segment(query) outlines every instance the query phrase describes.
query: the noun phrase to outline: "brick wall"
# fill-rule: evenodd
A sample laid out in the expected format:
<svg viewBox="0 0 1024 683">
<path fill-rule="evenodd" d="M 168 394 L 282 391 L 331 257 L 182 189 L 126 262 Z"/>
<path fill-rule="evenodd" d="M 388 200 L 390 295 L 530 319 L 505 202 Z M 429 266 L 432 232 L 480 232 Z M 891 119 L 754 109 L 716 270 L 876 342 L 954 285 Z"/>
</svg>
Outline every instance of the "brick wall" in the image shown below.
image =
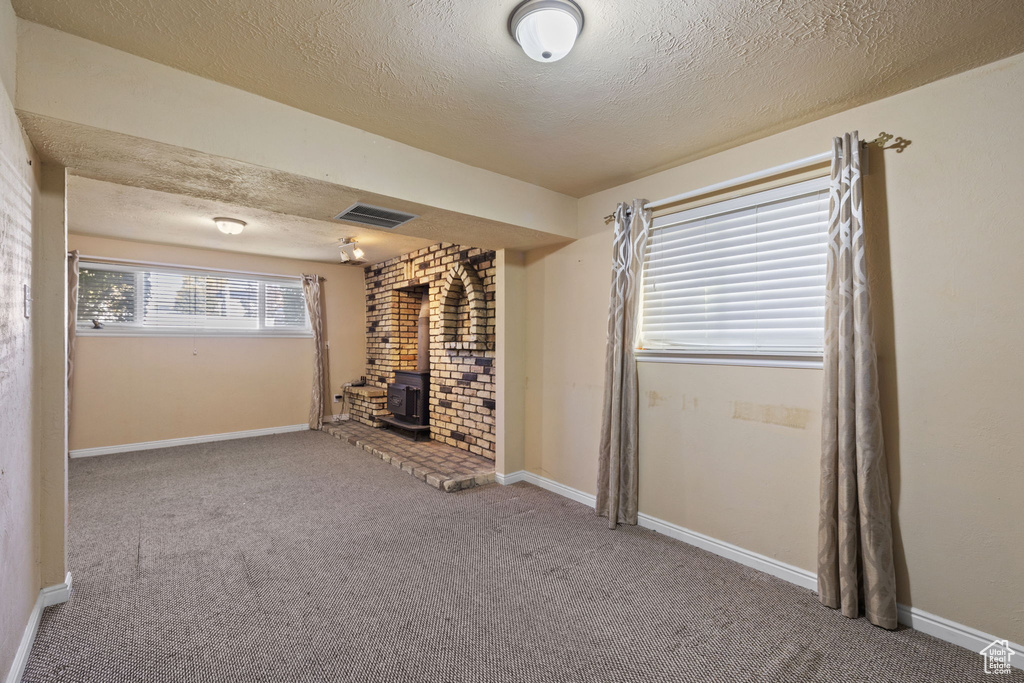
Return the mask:
<svg viewBox="0 0 1024 683">
<path fill-rule="evenodd" d="M 415 370 L 417 361 L 417 322 L 423 295 L 429 298 L 430 320 L 430 421 L 432 438 L 489 458 L 494 459 L 494 420 L 495 396 L 494 375 L 495 273 L 494 252 L 442 243 L 366 268 L 367 314 L 367 382 L 374 386 L 385 387 L 392 382 L 396 370 Z"/>
<path fill-rule="evenodd" d="M 386 390 L 373 386 L 366 387 L 345 387 L 345 399 L 348 404 L 348 412 L 351 419 L 371 427 L 379 428 L 384 425 L 378 418 L 391 414 L 387 409 Z"/>
</svg>

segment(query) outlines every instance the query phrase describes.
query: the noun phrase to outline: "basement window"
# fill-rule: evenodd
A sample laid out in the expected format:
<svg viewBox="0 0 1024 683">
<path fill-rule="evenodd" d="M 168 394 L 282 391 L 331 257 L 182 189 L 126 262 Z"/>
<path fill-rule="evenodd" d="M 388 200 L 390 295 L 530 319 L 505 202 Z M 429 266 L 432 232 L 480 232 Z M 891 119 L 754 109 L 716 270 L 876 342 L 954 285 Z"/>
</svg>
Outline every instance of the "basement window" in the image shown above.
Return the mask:
<svg viewBox="0 0 1024 683">
<path fill-rule="evenodd" d="M 822 367 L 829 198 L 829 178 L 819 178 L 657 217 L 653 222 L 643 269 L 639 360 L 723 364 Z"/>
<path fill-rule="evenodd" d="M 156 267 L 125 264 L 88 263 L 83 261 L 80 265 L 76 334 L 87 336 L 238 336 L 312 337 L 302 285 L 299 279 L 164 266 Z"/>
</svg>

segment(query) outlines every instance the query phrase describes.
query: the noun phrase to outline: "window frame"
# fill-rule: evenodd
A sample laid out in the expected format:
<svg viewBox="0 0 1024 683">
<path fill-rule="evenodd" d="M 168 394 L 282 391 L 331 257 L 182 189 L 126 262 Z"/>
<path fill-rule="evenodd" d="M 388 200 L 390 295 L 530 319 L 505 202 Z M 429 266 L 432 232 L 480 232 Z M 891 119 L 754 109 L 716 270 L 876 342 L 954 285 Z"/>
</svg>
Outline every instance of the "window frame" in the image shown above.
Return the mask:
<svg viewBox="0 0 1024 683">
<path fill-rule="evenodd" d="M 823 369 L 824 351 L 817 353 L 774 351 L 757 352 L 748 350 L 706 349 L 642 348 L 644 289 L 644 278 L 649 260 L 645 252 L 641 273 L 636 333 L 637 343 L 633 350 L 635 361 L 649 363 L 668 363 L 809 369 Z M 788 183 L 758 188 L 738 196 L 733 196 L 687 208 L 675 209 L 652 220 L 652 232 L 657 221 L 687 213 L 713 212 L 715 206 L 722 207 L 723 211 L 735 210 L 751 197 L 773 193 L 784 195 L 786 189 L 820 182 L 827 190 L 829 177 L 826 173 L 809 178 L 805 176 Z M 759 202 L 750 202 L 750 207 L 767 201 L 763 200 Z"/>
<path fill-rule="evenodd" d="M 301 280 L 295 277 L 238 271 L 154 263 L 108 262 L 98 259 L 83 258 L 79 264 L 80 270 L 90 269 L 106 271 L 134 273 L 136 293 L 134 322 L 104 322 L 101 330 L 82 324 L 76 313 L 75 328 L 76 336 L 89 337 L 156 337 L 179 338 L 205 337 L 242 338 L 313 338 L 313 333 Z M 167 273 L 205 277 L 225 277 L 254 281 L 258 286 L 257 327 L 245 328 L 169 327 L 144 325 L 144 277 L 147 272 Z M 305 327 L 278 328 L 266 326 L 266 284 L 277 284 L 298 285 L 303 294 Z"/>
</svg>

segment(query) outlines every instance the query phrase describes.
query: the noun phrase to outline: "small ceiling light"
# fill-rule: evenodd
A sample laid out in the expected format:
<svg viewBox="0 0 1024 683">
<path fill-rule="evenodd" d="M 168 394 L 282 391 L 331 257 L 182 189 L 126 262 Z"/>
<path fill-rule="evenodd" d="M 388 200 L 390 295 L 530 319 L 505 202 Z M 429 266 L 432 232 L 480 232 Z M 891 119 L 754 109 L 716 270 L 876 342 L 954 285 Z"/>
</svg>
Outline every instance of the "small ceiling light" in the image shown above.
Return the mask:
<svg viewBox="0 0 1024 683">
<path fill-rule="evenodd" d="M 530 58 L 540 62 L 555 62 L 566 56 L 572 48 L 583 27 L 584 21 L 582 10 L 574 0 L 525 0 L 514 9 L 509 19 L 509 31 Z"/>
<path fill-rule="evenodd" d="M 222 217 L 218 217 L 213 219 L 217 227 L 222 233 L 230 235 L 236 235 L 241 233 L 246 225 L 246 222 L 237 219 Z"/>
<path fill-rule="evenodd" d="M 341 263 L 362 264 L 365 260 L 365 254 L 363 250 L 356 245 L 356 240 L 350 237 L 340 239 L 340 257 Z"/>
</svg>

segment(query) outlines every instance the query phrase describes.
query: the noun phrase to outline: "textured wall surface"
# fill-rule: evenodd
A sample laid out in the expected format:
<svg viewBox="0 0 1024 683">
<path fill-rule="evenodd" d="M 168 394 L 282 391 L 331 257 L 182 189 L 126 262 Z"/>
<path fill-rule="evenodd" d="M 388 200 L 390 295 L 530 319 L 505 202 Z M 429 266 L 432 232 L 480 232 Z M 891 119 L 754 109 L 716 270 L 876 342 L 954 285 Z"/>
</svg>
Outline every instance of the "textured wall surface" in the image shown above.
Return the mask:
<svg viewBox="0 0 1024 683">
<path fill-rule="evenodd" d="M 286 3 L 236 0 L 14 0 L 19 16 L 276 100 L 435 153 L 578 196 L 637 177 L 644 172 L 805 122 L 1024 50 L 1024 17 L 1019 0 L 788 0 L 582 2 L 586 23 L 575 50 L 556 64 L 531 62 L 508 34 L 506 21 L 515 2 L 296 0 Z"/>
<path fill-rule="evenodd" d="M 19 124 L 5 90 L 0 89 L 0 678 L 6 677 L 38 591 L 35 540 L 35 475 L 33 467 L 33 346 L 32 321 L 23 315 L 23 284 L 30 284 L 32 275 L 33 207 L 37 185 Z M 8 34 L 9 9 L 6 0 L 0 0 L 0 37 Z M 13 61 L 13 45 L 0 40 L 0 61 Z"/>
<path fill-rule="evenodd" d="M 867 136 L 883 129 L 913 140 L 905 152 L 873 152 L 865 182 L 865 205 L 886 446 L 893 492 L 899 601 L 1018 643 L 1024 641 L 1024 614 L 1019 597 L 1024 591 L 1024 545 L 1019 520 L 1023 518 L 1024 422 L 1020 418 L 1020 387 L 1024 385 L 1019 259 L 1024 250 L 1020 208 L 1024 147 L 1024 56 L 1017 56 L 580 200 L 581 238 L 566 248 L 529 252 L 527 467 L 585 492 L 595 492 L 610 270 L 611 230 L 602 220 L 622 198 L 670 196 L 824 151 L 831 136 L 858 129 Z M 640 371 L 640 511 L 809 570 L 815 570 L 821 383 L 820 370 L 644 363 Z"/>
</svg>

